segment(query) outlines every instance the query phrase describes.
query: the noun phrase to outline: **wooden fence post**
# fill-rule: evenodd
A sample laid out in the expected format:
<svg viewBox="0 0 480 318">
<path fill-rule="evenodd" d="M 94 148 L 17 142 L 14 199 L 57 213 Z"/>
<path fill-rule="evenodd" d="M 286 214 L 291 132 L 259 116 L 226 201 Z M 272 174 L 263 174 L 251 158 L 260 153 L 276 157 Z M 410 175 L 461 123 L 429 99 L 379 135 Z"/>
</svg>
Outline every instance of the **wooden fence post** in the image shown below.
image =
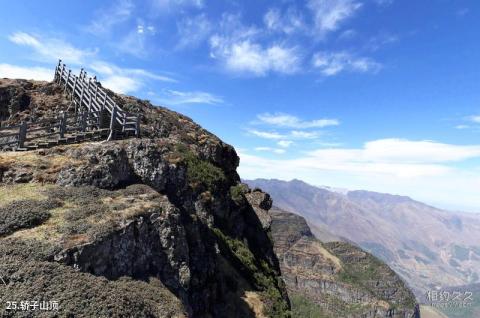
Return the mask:
<svg viewBox="0 0 480 318">
<path fill-rule="evenodd" d="M 64 138 L 64 137 L 66 130 L 66 124 L 67 119 L 66 114 L 65 112 L 61 112 L 60 115 L 60 119 L 59 132 L 60 138 Z"/>
<path fill-rule="evenodd" d="M 136 137 L 139 138 L 140 138 L 140 117 L 141 116 L 137 115 L 136 124 Z"/>
<path fill-rule="evenodd" d="M 82 111 L 81 120 L 81 131 L 84 132 L 86 131 L 87 125 L 87 120 L 88 112 L 84 111 L 83 113 Z"/>
<path fill-rule="evenodd" d="M 110 124 L 110 132 L 109 136 L 107 140 L 109 140 L 113 137 L 114 133 L 115 123 L 117 115 L 117 110 L 115 106 L 113 106 L 111 117 Z"/>
<path fill-rule="evenodd" d="M 92 95 L 90 91 L 91 78 L 89 78 L 88 82 L 87 91 L 89 96 L 88 109 L 89 113 L 91 111 Z"/>
<path fill-rule="evenodd" d="M 59 83 L 60 81 L 60 69 L 62 61 L 60 58 L 57 67 L 56 65 L 54 80 Z"/>
<path fill-rule="evenodd" d="M 62 66 L 61 71 L 59 84 L 61 84 L 61 83 L 63 79 L 63 74 L 65 73 L 65 69 L 66 65 L 64 64 L 62 64 Z"/>
<path fill-rule="evenodd" d="M 83 109 L 82 108 L 82 105 L 84 93 L 84 83 L 83 78 L 80 82 L 81 88 L 81 93 L 79 101 L 79 110 Z"/>
<path fill-rule="evenodd" d="M 73 88 L 71 96 L 72 101 L 75 97 L 76 91 L 76 86 L 78 77 L 75 74 L 74 77 L 74 81 Z"/>
<path fill-rule="evenodd" d="M 24 121 L 22 121 L 19 129 L 18 140 L 18 148 L 23 148 L 26 140 L 27 130 L 27 123 Z"/>
<path fill-rule="evenodd" d="M 71 72 L 71 70 L 68 70 L 68 73 L 66 81 L 65 80 L 64 92 L 66 92 L 68 87 L 68 83 L 70 78 Z"/>
<path fill-rule="evenodd" d="M 124 132 L 126 127 L 126 121 L 127 113 L 125 112 L 123 112 L 122 121 L 122 132 Z"/>
</svg>

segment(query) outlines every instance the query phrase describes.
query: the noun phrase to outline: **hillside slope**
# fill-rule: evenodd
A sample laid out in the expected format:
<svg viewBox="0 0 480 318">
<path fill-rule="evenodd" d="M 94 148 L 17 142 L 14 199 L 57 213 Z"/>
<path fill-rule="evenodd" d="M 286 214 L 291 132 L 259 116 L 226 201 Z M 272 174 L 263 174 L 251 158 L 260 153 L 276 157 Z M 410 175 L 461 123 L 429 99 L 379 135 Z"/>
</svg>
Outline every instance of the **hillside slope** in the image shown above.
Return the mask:
<svg viewBox="0 0 480 318">
<path fill-rule="evenodd" d="M 379 260 L 358 248 L 346 242 L 338 242 L 322 243 L 313 236 L 305 220 L 301 217 L 275 208 L 271 210 L 272 222 L 272 233 L 274 241 L 275 251 L 280 261 L 281 270 L 291 299 L 294 317 L 400 317 L 411 318 L 415 311 L 415 299 L 412 293 L 395 273 Z"/>
<path fill-rule="evenodd" d="M 1 317 L 32 316 L 32 311 L 8 310 L 5 304 L 9 301 L 56 301 L 59 305 L 58 316 L 93 317 L 115 316 L 120 317 L 289 317 L 289 303 L 269 234 L 269 224 L 263 224 L 256 213 L 266 213 L 270 203 L 268 195 L 257 191 L 254 196 L 260 198 L 261 207 L 253 207 L 246 198 L 253 196 L 248 188 L 240 184 L 236 170 L 239 160 L 233 148 L 182 115 L 137 99 L 108 92 L 124 108 L 141 116 L 143 138 L 103 142 L 89 142 L 24 152 L 0 152 L 0 285 Z M 56 111 L 74 111 L 60 86 L 52 83 L 17 80 L 0 80 L 0 118 L 4 124 L 14 124 L 22 120 L 36 120 L 54 115 Z M 51 317 L 51 312 L 39 310 L 34 316 Z"/>
<path fill-rule="evenodd" d="M 407 197 L 363 191 L 336 192 L 312 186 L 297 180 L 290 181 L 268 180 L 245 181 L 252 187 L 258 187 L 270 193 L 276 205 L 284 210 L 296 213 L 304 217 L 313 227 L 322 227 L 361 246 L 386 262 L 393 269 L 402 276 L 415 291 L 420 300 L 426 291 L 440 286 L 451 286 L 477 282 L 480 274 L 480 216 L 475 214 L 463 214 L 444 211 L 413 200 Z"/>
</svg>

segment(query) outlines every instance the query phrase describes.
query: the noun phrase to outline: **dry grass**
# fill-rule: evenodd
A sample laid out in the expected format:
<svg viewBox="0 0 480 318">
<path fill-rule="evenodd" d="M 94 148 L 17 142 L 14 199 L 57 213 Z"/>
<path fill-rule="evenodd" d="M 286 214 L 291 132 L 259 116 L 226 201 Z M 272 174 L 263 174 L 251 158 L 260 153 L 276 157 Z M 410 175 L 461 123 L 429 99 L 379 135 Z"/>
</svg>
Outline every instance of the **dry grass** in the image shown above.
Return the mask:
<svg viewBox="0 0 480 318">
<path fill-rule="evenodd" d="M 161 195 L 149 188 L 143 189 L 146 193 L 137 192 L 128 188 L 124 190 L 113 191 L 101 190 L 90 187 L 80 188 L 64 188 L 54 185 L 48 187 L 49 191 L 35 191 L 48 198 L 49 194 L 64 203 L 61 207 L 50 210 L 51 217 L 44 223 L 34 228 L 19 230 L 9 236 L 14 238 L 25 239 L 33 239 L 65 248 L 68 248 L 90 242 L 97 236 L 105 234 L 117 228 L 124 222 L 137 216 L 154 210 L 158 211 L 162 209 Z M 42 190 L 47 188 L 36 185 Z"/>
<path fill-rule="evenodd" d="M 244 297 L 241 298 L 247 303 L 249 307 L 254 313 L 256 318 L 268 318 L 265 314 L 266 310 L 265 311 L 265 306 L 261 298 L 261 297 L 260 293 L 252 291 L 246 291 Z"/>
<path fill-rule="evenodd" d="M 38 201 L 46 199 L 45 190 L 47 190 L 52 186 L 48 185 L 41 186 L 43 185 L 32 183 L 26 184 L 4 185 L 0 185 L 0 207 L 8 204 L 15 201 L 24 200 L 38 200 Z"/>
<path fill-rule="evenodd" d="M 326 249 L 324 248 L 320 242 L 313 242 L 313 247 L 317 250 L 318 254 L 323 256 L 326 259 L 333 263 L 335 268 L 335 271 L 340 271 L 342 268 L 342 264 L 339 258 L 335 256 Z"/>
</svg>

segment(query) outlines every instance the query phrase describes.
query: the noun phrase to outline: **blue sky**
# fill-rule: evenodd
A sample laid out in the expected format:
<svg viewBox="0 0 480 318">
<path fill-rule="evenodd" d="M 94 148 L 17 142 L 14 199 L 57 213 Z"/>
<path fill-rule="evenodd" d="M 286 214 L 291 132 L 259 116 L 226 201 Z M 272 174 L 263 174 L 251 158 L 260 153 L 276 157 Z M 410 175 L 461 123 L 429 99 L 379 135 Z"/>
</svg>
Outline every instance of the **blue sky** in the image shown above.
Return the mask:
<svg viewBox="0 0 480 318">
<path fill-rule="evenodd" d="M 302 179 L 312 184 L 404 194 L 446 208 L 480 212 L 480 62 L 480 1 L 442 0 L 421 1 L 397 0 L 216 1 L 200 0 L 163 0 L 123 1 L 10 1 L 3 3 L 0 15 L 0 77 L 15 77 L 51 80 L 56 60 L 61 57 L 74 71 L 84 67 L 113 90 L 143 98 L 186 114 L 236 148 L 241 157 L 240 174 L 244 178 Z"/>
</svg>

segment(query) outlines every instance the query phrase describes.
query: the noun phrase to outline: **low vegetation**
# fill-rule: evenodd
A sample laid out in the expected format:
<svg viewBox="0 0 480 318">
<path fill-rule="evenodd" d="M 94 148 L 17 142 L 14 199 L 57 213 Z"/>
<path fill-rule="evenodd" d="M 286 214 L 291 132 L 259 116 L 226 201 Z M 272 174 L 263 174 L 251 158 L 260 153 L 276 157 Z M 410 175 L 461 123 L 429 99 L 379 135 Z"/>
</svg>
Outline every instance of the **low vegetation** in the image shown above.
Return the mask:
<svg viewBox="0 0 480 318">
<path fill-rule="evenodd" d="M 288 305 L 282 297 L 278 288 L 283 282 L 281 279 L 276 277 L 275 274 L 266 261 L 257 259 L 246 245 L 242 241 L 230 237 L 226 235 L 218 228 L 214 228 L 213 232 L 216 236 L 221 249 L 238 263 L 240 263 L 243 274 L 250 276 L 249 281 L 253 281 L 256 289 L 262 291 L 263 299 L 267 309 L 267 315 L 270 317 L 290 317 L 290 312 L 288 309 Z"/>
</svg>

